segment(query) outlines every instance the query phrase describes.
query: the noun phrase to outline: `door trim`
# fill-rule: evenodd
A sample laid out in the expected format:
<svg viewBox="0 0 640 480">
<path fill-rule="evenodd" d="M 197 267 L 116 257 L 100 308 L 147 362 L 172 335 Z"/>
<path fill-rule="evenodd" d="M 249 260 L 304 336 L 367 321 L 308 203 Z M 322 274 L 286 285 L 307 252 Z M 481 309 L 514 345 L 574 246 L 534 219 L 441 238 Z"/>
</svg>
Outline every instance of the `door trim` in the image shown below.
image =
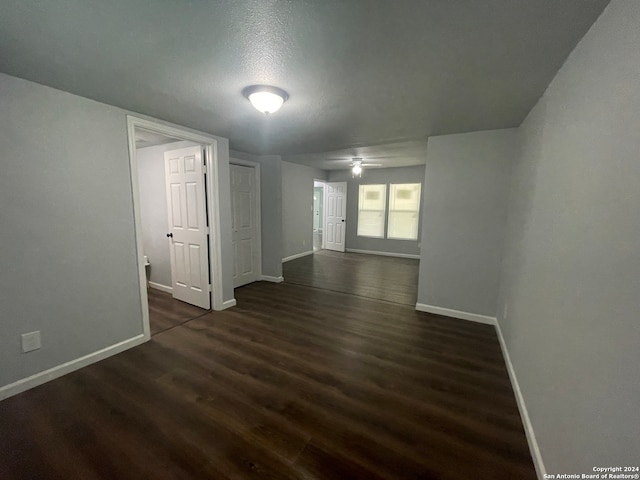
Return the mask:
<svg viewBox="0 0 640 480">
<path fill-rule="evenodd" d="M 230 157 L 229 160 L 230 165 L 246 166 L 254 169 L 255 189 L 256 194 L 254 199 L 256 216 L 257 256 L 257 279 L 259 280 L 262 276 L 262 243 L 261 220 L 261 189 L 260 184 L 261 170 L 260 165 L 258 162 Z"/>
<path fill-rule="evenodd" d="M 205 184 L 210 231 L 209 242 L 210 259 L 209 264 L 210 277 L 213 285 L 212 298 L 213 310 L 221 310 L 230 306 L 223 303 L 223 278 L 221 262 L 221 245 L 222 241 L 220 228 L 219 165 L 218 138 L 194 132 L 187 129 L 137 117 L 127 114 L 127 125 L 130 174 L 133 206 L 135 238 L 136 244 L 143 325 L 143 333 L 146 339 L 150 339 L 150 332 L 148 306 L 148 298 L 146 288 L 146 275 L 143 256 L 143 249 L 138 175 L 135 139 L 135 129 L 139 128 L 172 137 L 191 141 L 202 144 L 206 152 L 207 164 L 207 172 Z"/>
</svg>

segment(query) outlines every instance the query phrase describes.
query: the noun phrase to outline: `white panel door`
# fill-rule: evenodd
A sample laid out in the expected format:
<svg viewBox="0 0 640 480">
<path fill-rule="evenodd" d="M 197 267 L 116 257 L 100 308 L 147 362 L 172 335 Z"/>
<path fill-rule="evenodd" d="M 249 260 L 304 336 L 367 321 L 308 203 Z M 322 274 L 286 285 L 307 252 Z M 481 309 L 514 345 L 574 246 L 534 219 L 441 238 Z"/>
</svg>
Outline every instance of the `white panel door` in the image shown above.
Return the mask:
<svg viewBox="0 0 640 480">
<path fill-rule="evenodd" d="M 329 182 L 325 184 L 325 227 L 324 231 L 325 239 L 325 248 L 331 250 L 345 252 L 346 218 L 346 196 L 347 182 Z"/>
<path fill-rule="evenodd" d="M 256 195 L 255 168 L 230 164 L 231 188 L 232 218 L 232 240 L 234 252 L 234 273 L 233 280 L 235 288 L 258 280 L 258 246 L 256 216 Z"/>
<path fill-rule="evenodd" d="M 168 217 L 168 222 L 172 279 L 173 297 L 202 308 L 210 309 L 208 235 L 202 147 L 196 146 L 165 152 L 165 174 Z"/>
</svg>

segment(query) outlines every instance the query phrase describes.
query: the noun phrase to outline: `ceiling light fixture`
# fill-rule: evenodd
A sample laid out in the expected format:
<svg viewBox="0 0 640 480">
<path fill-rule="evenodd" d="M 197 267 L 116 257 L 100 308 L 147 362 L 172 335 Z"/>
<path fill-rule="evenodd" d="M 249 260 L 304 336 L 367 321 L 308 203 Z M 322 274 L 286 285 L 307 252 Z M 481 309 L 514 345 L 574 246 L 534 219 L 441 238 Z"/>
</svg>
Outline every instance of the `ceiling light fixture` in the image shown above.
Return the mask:
<svg viewBox="0 0 640 480">
<path fill-rule="evenodd" d="M 355 161 L 353 162 L 352 173 L 352 178 L 361 177 L 362 172 L 361 161 Z"/>
<path fill-rule="evenodd" d="M 265 114 L 275 113 L 289 97 L 285 91 L 277 87 L 265 85 L 252 85 L 243 89 L 242 93 L 251 103 L 257 110 Z"/>
</svg>

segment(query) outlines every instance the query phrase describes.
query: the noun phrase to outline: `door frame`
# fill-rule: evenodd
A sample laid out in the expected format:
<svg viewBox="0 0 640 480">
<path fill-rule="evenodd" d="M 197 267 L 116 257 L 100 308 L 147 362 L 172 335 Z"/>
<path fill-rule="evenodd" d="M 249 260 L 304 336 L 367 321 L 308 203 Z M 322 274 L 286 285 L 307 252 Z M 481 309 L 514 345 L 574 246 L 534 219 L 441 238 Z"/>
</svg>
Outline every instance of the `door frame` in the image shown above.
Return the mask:
<svg viewBox="0 0 640 480">
<path fill-rule="evenodd" d="M 137 117 L 127 114 L 127 124 L 130 176 L 131 181 L 135 235 L 143 325 L 143 331 L 145 338 L 150 339 L 148 300 L 146 285 L 146 273 L 144 264 L 137 160 L 136 156 L 135 133 L 136 128 L 147 130 L 155 133 L 198 143 L 202 145 L 206 153 L 207 165 L 205 188 L 209 227 L 209 271 L 212 287 L 212 306 L 214 310 L 222 310 L 228 307 L 223 300 L 223 275 L 221 261 L 222 255 L 221 250 L 220 207 L 219 194 L 220 186 L 218 138 L 194 132 L 187 129 Z"/>
<path fill-rule="evenodd" d="M 254 174 L 255 196 L 254 203 L 256 215 L 256 219 L 257 253 L 257 281 L 262 280 L 262 243 L 261 214 L 261 190 L 260 183 L 261 171 L 260 164 L 254 161 L 237 158 L 230 156 L 229 161 L 230 165 L 235 165 L 249 167 L 254 169 Z"/>
</svg>

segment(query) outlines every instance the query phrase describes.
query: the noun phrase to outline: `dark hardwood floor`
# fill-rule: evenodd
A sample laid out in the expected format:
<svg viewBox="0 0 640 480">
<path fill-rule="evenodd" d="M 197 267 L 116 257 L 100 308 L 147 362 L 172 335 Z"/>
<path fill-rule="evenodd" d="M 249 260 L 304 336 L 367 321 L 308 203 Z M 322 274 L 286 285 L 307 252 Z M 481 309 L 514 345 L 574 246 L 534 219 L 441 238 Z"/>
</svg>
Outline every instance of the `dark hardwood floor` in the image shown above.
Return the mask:
<svg viewBox="0 0 640 480">
<path fill-rule="evenodd" d="M 204 314 L 209 311 L 174 299 L 171 294 L 157 290 L 150 287 L 147 291 L 149 302 L 149 319 L 151 336 L 181 324 Z"/>
<path fill-rule="evenodd" d="M 283 263 L 283 275 L 287 283 L 310 286 L 318 288 L 360 296 L 415 306 L 417 298 L 417 290 L 419 261 L 415 259 L 392 257 L 353 253 L 344 253 L 327 250 L 319 250 L 310 255 Z"/>
<path fill-rule="evenodd" d="M 518 411 L 493 327 L 416 312 L 413 307 L 299 285 L 258 282 L 235 290 L 238 306 L 222 312 L 212 312 L 156 334 L 148 343 L 0 402 L 0 478 L 5 479 L 342 479 L 414 479 L 535 480 L 535 474 Z"/>
</svg>

